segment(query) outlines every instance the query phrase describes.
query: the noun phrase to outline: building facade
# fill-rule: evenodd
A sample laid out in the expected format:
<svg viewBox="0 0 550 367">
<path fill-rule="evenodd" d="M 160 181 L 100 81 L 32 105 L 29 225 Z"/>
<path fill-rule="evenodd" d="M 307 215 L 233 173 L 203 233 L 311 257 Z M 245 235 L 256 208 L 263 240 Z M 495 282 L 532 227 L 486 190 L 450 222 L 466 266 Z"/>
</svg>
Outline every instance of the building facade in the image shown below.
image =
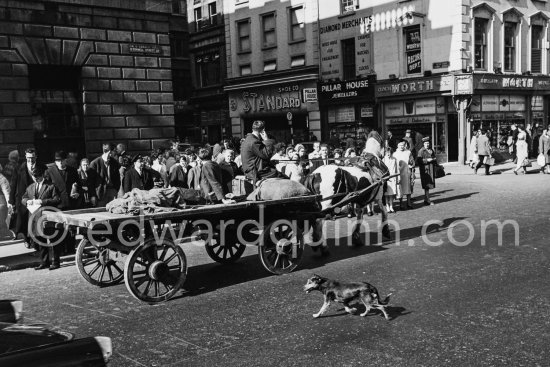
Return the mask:
<svg viewBox="0 0 550 367">
<path fill-rule="evenodd" d="M 131 1 L 115 2 L 121 8 L 113 8 L 113 2 L 106 0 L 94 1 L 95 6 L 84 5 L 90 1 L 2 1 L 0 5 L 0 152 L 5 157 L 9 151 L 34 145 L 44 160 L 53 158 L 53 151 L 61 148 L 85 155 L 92 155 L 100 151 L 102 142 L 126 142 L 130 151 L 143 151 L 151 149 L 154 144 L 174 135 L 174 126 L 169 37 L 170 4 L 156 1 Z"/>
<path fill-rule="evenodd" d="M 268 131 L 280 141 L 290 142 L 307 140 L 311 134 L 321 138 L 321 123 L 317 93 L 317 84 L 319 73 L 318 5 L 316 0 L 267 1 L 263 0 L 225 1 L 224 7 L 227 60 L 227 79 L 225 89 L 229 99 L 229 112 L 231 123 L 231 132 L 233 136 L 243 136 L 251 131 L 252 122 L 257 119 L 265 120 Z"/>
<path fill-rule="evenodd" d="M 226 77 L 225 26 L 222 0 L 197 0 L 188 2 L 190 46 L 191 76 L 193 91 L 187 107 L 193 111 L 185 123 L 187 131 L 186 135 L 190 141 L 215 143 L 220 141 L 223 137 L 231 134 L 227 96 L 223 89 Z"/>
</svg>

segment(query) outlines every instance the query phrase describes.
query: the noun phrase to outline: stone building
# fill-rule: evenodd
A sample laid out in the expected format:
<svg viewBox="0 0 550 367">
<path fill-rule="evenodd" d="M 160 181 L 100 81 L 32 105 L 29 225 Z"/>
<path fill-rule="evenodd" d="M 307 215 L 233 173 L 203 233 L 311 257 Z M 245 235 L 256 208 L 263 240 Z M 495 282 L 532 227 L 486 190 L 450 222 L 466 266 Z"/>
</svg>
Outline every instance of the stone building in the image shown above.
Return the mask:
<svg viewBox="0 0 550 367">
<path fill-rule="evenodd" d="M 6 157 L 8 151 L 34 145 L 40 157 L 47 161 L 53 158 L 53 150 L 64 149 L 92 157 L 100 151 L 102 142 L 126 142 L 129 151 L 146 151 L 174 136 L 174 111 L 172 91 L 169 31 L 170 3 L 150 0 L 137 1 L 129 0 L 112 1 L 108 0 L 85 1 L 67 0 L 47 1 L 0 1 L 0 157 Z"/>
<path fill-rule="evenodd" d="M 253 121 L 257 119 L 265 120 L 268 131 L 280 141 L 303 141 L 313 134 L 320 138 L 321 132 L 319 105 L 317 98 L 317 82 L 319 77 L 318 14 L 318 0 L 291 1 L 239 0 L 224 2 L 224 8 L 227 61 L 227 77 L 225 90 L 228 94 L 232 134 L 236 136 L 243 136 L 250 132 Z"/>
</svg>

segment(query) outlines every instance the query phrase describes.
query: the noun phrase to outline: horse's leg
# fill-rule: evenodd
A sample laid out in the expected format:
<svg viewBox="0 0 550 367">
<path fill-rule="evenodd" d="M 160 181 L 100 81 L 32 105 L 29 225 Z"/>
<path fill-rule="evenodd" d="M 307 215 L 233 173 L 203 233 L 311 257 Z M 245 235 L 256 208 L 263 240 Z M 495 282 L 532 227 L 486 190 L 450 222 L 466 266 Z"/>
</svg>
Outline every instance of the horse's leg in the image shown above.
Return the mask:
<svg viewBox="0 0 550 367">
<path fill-rule="evenodd" d="M 382 235 L 384 239 L 390 239 L 390 233 L 389 228 L 387 222 L 387 211 L 385 205 L 383 205 L 383 200 L 384 194 L 381 189 L 376 198 L 381 211 L 382 229 Z"/>
<path fill-rule="evenodd" d="M 314 224 L 311 236 L 313 242 L 311 247 L 316 253 L 319 249 L 322 255 L 327 255 L 329 254 L 327 242 L 323 238 L 322 234 L 324 219 L 317 219 Z"/>
<path fill-rule="evenodd" d="M 356 219 L 354 227 L 352 231 L 352 243 L 355 245 L 363 245 L 363 242 L 361 240 L 361 236 L 360 231 L 361 227 L 361 223 L 363 219 L 364 211 L 364 207 L 356 203 L 355 208 Z"/>
</svg>

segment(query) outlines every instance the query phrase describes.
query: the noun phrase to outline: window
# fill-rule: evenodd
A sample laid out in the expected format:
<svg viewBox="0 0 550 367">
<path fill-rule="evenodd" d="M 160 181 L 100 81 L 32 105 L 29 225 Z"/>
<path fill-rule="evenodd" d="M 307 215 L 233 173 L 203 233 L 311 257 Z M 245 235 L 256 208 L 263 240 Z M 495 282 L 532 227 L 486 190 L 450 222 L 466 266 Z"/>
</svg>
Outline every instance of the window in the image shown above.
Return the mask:
<svg viewBox="0 0 550 367">
<path fill-rule="evenodd" d="M 186 1 L 184 0 L 173 0 L 172 3 L 172 13 L 178 15 L 185 15 L 187 14 L 187 10 Z"/>
<path fill-rule="evenodd" d="M 209 25 L 217 25 L 218 23 L 218 17 L 216 5 L 216 2 L 213 2 L 208 4 L 208 6 L 209 22 L 208 20 Z"/>
<path fill-rule="evenodd" d="M 351 38 L 349 39 L 341 40 L 342 46 L 343 73 L 344 80 L 355 79 L 356 75 L 355 52 L 355 38 Z"/>
<path fill-rule="evenodd" d="M 245 65 L 241 65 L 240 68 L 240 75 L 243 76 L 250 75 L 251 73 L 251 65 L 249 64 Z"/>
<path fill-rule="evenodd" d="M 305 64 L 305 55 L 299 55 L 291 57 L 291 68 L 294 67 L 304 66 Z"/>
<path fill-rule="evenodd" d="M 516 69 L 516 22 L 505 22 L 504 29 L 504 71 L 510 72 L 514 72 Z"/>
<path fill-rule="evenodd" d="M 215 52 L 206 53 L 196 56 L 195 63 L 195 68 L 197 84 L 198 87 L 204 87 L 221 84 L 221 77 L 220 72 L 221 68 L 220 61 L 220 56 L 219 52 L 215 51 Z"/>
<path fill-rule="evenodd" d="M 531 28 L 531 73 L 542 73 L 542 52 L 544 36 L 543 29 L 544 31 L 544 27 L 540 25 L 532 25 Z"/>
<path fill-rule="evenodd" d="M 264 48 L 276 46 L 277 41 L 276 38 L 276 30 L 275 32 L 276 24 L 276 17 L 274 12 L 270 14 L 263 15 L 261 16 L 262 28 L 262 40 Z"/>
<path fill-rule="evenodd" d="M 202 19 L 202 8 L 200 7 L 196 7 L 198 8 L 194 8 L 194 13 L 195 21 L 198 21 Z"/>
<path fill-rule="evenodd" d="M 170 32 L 170 37 L 171 57 L 188 57 L 187 40 L 187 32 Z"/>
<path fill-rule="evenodd" d="M 276 60 L 270 60 L 264 62 L 264 72 L 273 71 L 275 71 L 277 68 L 277 64 Z"/>
<path fill-rule="evenodd" d="M 487 70 L 487 62 L 488 52 L 487 48 L 488 28 L 488 20 L 483 18 L 474 18 L 474 65 L 476 69 L 480 69 Z"/>
<path fill-rule="evenodd" d="M 406 74 L 418 74 L 422 72 L 422 47 L 420 25 L 414 25 L 416 26 L 407 27 L 403 29 L 404 34 Z"/>
<path fill-rule="evenodd" d="M 290 41 L 297 41 L 305 39 L 305 27 L 304 10 L 303 5 L 299 7 L 293 8 L 290 9 Z"/>
<path fill-rule="evenodd" d="M 357 4 L 357 0 L 341 0 L 341 14 L 344 14 L 354 12 L 356 8 Z"/>
<path fill-rule="evenodd" d="M 250 40 L 250 24 L 249 20 L 244 20 L 246 21 L 241 21 L 237 22 L 238 45 L 238 48 L 239 52 L 245 52 L 250 51 L 251 47 Z"/>
</svg>

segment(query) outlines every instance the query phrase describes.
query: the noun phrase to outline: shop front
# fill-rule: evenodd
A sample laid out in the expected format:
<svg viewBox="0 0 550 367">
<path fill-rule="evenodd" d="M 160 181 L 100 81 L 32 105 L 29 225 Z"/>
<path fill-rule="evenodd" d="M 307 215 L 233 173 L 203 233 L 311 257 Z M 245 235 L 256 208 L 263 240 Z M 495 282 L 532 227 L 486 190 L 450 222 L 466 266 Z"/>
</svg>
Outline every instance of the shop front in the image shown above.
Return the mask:
<svg viewBox="0 0 550 367">
<path fill-rule="evenodd" d="M 521 124 L 525 126 L 531 125 L 531 130 L 534 135 L 537 128 L 545 128 L 548 124 L 548 95 L 550 95 L 550 77 L 541 76 L 497 75 L 473 75 L 473 92 L 467 129 L 469 142 L 475 130 L 487 129 L 491 144 L 494 148 L 507 149 L 506 142 L 512 126 Z"/>
<path fill-rule="evenodd" d="M 293 143 L 308 141 L 311 133 L 319 138 L 320 132 L 320 122 L 316 83 L 315 79 L 276 83 L 270 82 L 255 83 L 248 86 L 230 86 L 226 88 L 229 98 L 229 111 L 233 136 L 244 136 L 251 132 L 252 123 L 256 120 L 261 120 L 265 122 L 267 132 L 275 138 L 278 142 Z"/>
<path fill-rule="evenodd" d="M 329 82 L 319 83 L 318 89 L 320 106 L 322 119 L 322 136 L 323 140 L 338 138 L 342 141 L 350 137 L 357 139 L 362 138 L 367 127 L 373 129 L 378 128 L 376 116 L 374 93 L 374 88 L 376 81 L 375 75 L 360 79 L 337 82 Z"/>
<path fill-rule="evenodd" d="M 394 81 L 381 81 L 376 84 L 376 97 L 379 107 L 381 122 L 384 132 L 390 131 L 398 141 L 405 136 L 406 129 L 412 130 L 412 138 L 430 136 L 439 162 L 457 161 L 458 157 L 458 122 L 451 96 L 452 76 L 442 75 L 443 76 L 418 78 Z"/>
</svg>

